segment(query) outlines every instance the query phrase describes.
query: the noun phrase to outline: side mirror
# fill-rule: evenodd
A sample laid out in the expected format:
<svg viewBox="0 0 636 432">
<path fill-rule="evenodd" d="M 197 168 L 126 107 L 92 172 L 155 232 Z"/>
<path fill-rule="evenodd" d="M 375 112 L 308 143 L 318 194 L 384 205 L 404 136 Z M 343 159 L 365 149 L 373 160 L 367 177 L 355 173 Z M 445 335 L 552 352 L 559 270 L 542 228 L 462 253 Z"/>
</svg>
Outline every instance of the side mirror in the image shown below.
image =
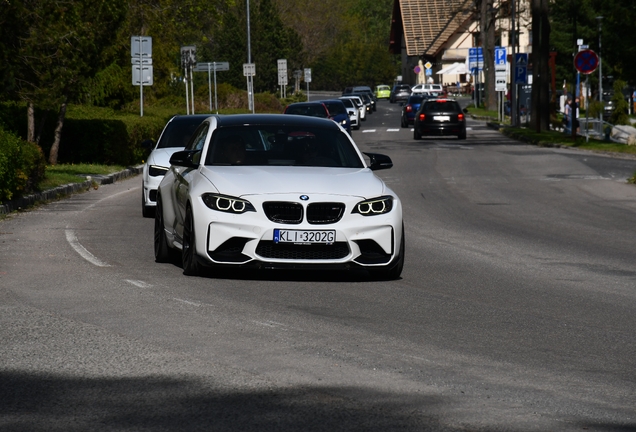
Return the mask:
<svg viewBox="0 0 636 432">
<path fill-rule="evenodd" d="M 392 160 L 387 156 L 382 154 L 372 153 L 367 153 L 363 153 L 370 158 L 370 164 L 369 168 L 374 171 L 377 170 L 388 169 L 393 167 Z"/>
<path fill-rule="evenodd" d="M 464 113 L 468 113 L 468 109 L 466 108 L 464 108 L 463 111 Z"/>
<path fill-rule="evenodd" d="M 170 160 L 170 164 L 176 166 L 188 168 L 198 168 L 199 164 L 194 162 L 194 158 L 196 154 L 201 152 L 198 150 L 184 150 L 176 152 L 171 156 Z"/>
</svg>

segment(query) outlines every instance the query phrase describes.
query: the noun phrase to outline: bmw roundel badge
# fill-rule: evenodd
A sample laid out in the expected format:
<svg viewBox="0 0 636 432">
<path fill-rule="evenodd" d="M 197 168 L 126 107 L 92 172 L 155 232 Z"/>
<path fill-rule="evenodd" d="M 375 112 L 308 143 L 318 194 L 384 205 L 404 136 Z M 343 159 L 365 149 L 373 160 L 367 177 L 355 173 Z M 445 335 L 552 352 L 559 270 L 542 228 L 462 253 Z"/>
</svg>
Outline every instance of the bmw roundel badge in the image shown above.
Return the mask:
<svg viewBox="0 0 636 432">
<path fill-rule="evenodd" d="M 301 195 L 300 198 L 301 200 L 305 201 L 309 200 L 309 197 L 306 195 Z"/>
</svg>

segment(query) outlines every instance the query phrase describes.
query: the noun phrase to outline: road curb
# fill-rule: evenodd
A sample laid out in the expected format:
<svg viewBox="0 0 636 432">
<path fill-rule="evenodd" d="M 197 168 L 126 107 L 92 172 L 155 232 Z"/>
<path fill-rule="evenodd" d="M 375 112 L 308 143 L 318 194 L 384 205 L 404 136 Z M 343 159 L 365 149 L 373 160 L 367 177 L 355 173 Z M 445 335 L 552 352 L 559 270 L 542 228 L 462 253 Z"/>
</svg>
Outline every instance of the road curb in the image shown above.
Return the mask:
<svg viewBox="0 0 636 432">
<path fill-rule="evenodd" d="M 44 203 L 56 200 L 80 192 L 87 191 L 99 185 L 111 184 L 118 181 L 141 174 L 143 169 L 143 165 L 130 167 L 118 172 L 107 175 L 97 175 L 91 176 L 81 183 L 75 183 L 64 185 L 48 190 L 24 196 L 12 201 L 4 202 L 0 204 L 0 215 L 4 215 L 31 207 L 38 203 Z"/>
</svg>

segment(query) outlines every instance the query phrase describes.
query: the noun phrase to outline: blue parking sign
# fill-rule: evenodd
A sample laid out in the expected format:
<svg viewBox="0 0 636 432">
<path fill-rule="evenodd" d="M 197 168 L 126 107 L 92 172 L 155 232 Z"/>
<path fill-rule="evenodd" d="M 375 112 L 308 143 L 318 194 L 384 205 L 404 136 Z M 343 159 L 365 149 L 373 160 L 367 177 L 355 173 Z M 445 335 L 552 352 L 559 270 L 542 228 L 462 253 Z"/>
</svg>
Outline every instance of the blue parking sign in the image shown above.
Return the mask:
<svg viewBox="0 0 636 432">
<path fill-rule="evenodd" d="M 516 53 L 515 56 L 514 81 L 513 79 L 514 84 L 527 84 L 527 75 L 528 57 L 528 53 Z"/>
<path fill-rule="evenodd" d="M 495 65 L 506 65 L 507 59 L 507 55 L 506 48 L 504 47 L 499 47 L 495 48 Z"/>
</svg>

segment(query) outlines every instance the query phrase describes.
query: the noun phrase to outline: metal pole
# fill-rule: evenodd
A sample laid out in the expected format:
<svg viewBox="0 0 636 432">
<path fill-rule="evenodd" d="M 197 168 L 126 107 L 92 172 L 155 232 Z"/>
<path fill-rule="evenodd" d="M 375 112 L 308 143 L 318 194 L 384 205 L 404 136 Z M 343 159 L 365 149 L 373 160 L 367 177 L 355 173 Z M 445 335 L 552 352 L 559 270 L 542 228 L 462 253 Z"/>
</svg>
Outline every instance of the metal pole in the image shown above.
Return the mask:
<svg viewBox="0 0 636 432">
<path fill-rule="evenodd" d="M 215 63 L 214 74 L 214 83 L 215 101 L 215 109 L 217 115 L 218 113 L 218 106 L 217 93 L 217 89 L 216 70 L 216 65 Z"/>
<path fill-rule="evenodd" d="M 187 65 L 186 64 L 184 71 L 184 79 L 186 94 L 186 101 L 187 115 L 191 114 L 190 113 L 189 91 L 188 82 Z"/>
<path fill-rule="evenodd" d="M 193 115 L 195 114 L 194 97 L 194 91 L 193 86 L 194 88 L 192 69 L 192 64 L 190 64 L 190 81 L 191 99 L 191 103 L 192 107 L 191 111 Z"/>
<path fill-rule="evenodd" d="M 143 69 L 142 48 L 142 36 L 139 36 L 139 53 L 140 87 L 140 117 L 143 117 Z"/>
<path fill-rule="evenodd" d="M 252 64 L 251 57 L 251 46 L 250 13 L 250 5 L 249 0 L 246 0 L 247 10 L 247 31 L 248 53 L 248 64 Z M 253 79 L 251 75 L 247 77 L 248 83 L 248 101 L 249 109 L 254 113 L 255 111 L 254 106 L 253 83 Z"/>
<path fill-rule="evenodd" d="M 517 86 L 515 82 L 516 66 L 516 24 L 515 26 L 516 18 L 516 0 L 512 0 L 511 5 L 511 25 L 512 29 L 511 48 L 512 60 L 511 69 L 512 73 L 511 94 L 511 125 L 515 127 L 519 126 L 518 125 L 517 116 Z"/>
<path fill-rule="evenodd" d="M 585 129 L 586 143 L 589 142 L 589 135 L 588 131 L 589 127 L 589 109 L 588 98 L 590 93 L 589 86 L 589 75 L 590 74 L 586 75 L 585 91 L 586 97 L 585 101 L 586 103 L 586 125 Z"/>
<path fill-rule="evenodd" d="M 601 40 L 602 22 L 603 16 L 599 16 L 595 18 L 598 20 L 599 28 L 599 53 L 598 51 L 599 61 L 599 102 L 603 103 L 603 96 L 602 75 L 602 71 L 601 48 Z M 599 114 L 601 122 L 603 118 L 603 109 Z"/>
<path fill-rule="evenodd" d="M 208 64 L 208 74 L 209 94 L 209 108 L 210 112 L 212 111 L 212 107 L 211 88 L 211 66 L 209 62 Z M 214 66 L 216 66 L 216 63 L 214 63 Z M 216 67 L 215 70 L 216 72 Z"/>
</svg>

